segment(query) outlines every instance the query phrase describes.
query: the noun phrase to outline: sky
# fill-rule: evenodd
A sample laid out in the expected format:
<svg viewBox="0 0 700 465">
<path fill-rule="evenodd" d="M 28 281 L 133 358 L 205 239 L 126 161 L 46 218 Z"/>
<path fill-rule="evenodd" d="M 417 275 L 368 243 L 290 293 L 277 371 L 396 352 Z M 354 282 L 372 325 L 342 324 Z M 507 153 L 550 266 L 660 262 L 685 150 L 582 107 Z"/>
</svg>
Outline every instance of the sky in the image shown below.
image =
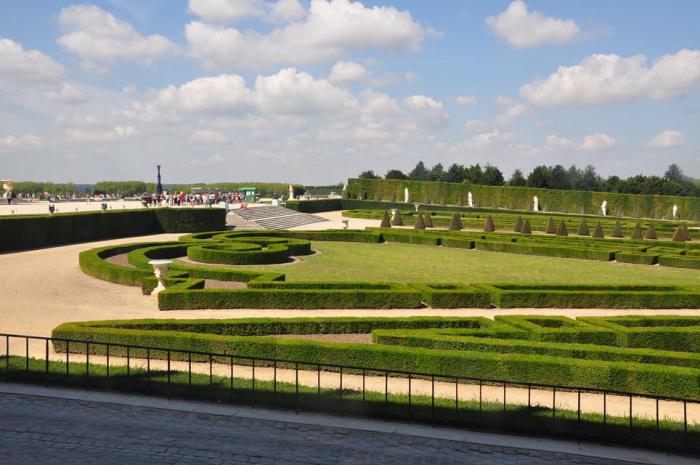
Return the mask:
<svg viewBox="0 0 700 465">
<path fill-rule="evenodd" d="M 700 93 L 700 2 L 693 0 L 548 1 L 382 0 L 109 0 L 81 3 L 58 0 L 4 0 L 0 5 L 0 179 L 88 183 L 103 180 L 154 180 L 156 163 L 162 165 L 163 182 L 274 181 L 314 184 L 339 183 L 370 168 L 380 175 L 394 167 L 408 172 L 419 160 L 432 164 L 494 164 L 508 175 L 518 167 L 526 172 L 539 164 L 592 165 L 603 175 L 661 174 L 670 163 L 677 163 L 688 175 L 700 178 Z"/>
</svg>

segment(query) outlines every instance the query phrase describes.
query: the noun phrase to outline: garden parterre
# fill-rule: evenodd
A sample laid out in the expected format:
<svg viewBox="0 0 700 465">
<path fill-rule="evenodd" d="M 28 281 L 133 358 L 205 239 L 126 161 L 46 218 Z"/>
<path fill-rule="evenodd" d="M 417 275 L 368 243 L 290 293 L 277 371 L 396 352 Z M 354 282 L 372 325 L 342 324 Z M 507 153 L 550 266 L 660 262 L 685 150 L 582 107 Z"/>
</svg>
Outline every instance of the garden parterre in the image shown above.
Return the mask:
<svg viewBox="0 0 700 465">
<path fill-rule="evenodd" d="M 324 281 L 286 282 L 284 273 L 275 269 L 231 267 L 229 258 L 209 257 L 215 264 L 176 260 L 172 265 L 166 280 L 167 289 L 158 295 L 159 308 L 163 310 L 223 308 L 417 308 L 426 305 L 436 308 L 490 307 L 611 308 L 700 308 L 700 286 L 662 284 L 563 284 L 555 282 L 523 283 L 500 282 L 497 278 L 484 282 L 434 282 L 428 277 L 424 282 Z M 590 239 L 555 239 L 492 233 L 484 234 L 453 231 L 418 231 L 395 229 L 372 229 L 364 231 L 236 232 L 217 232 L 197 233 L 181 237 L 178 242 L 134 244 L 93 249 L 80 254 L 80 264 L 83 271 L 92 276 L 121 284 L 142 286 L 144 293 L 150 293 L 156 284 L 148 263 L 149 259 L 192 256 L 192 250 L 243 256 L 238 263 L 270 263 L 269 250 L 274 247 L 277 262 L 287 261 L 290 255 L 311 254 L 309 240 L 378 243 L 385 241 L 448 247 L 469 248 L 611 261 L 618 253 L 633 251 L 641 254 L 652 248 L 633 241 L 608 242 Z M 246 287 L 235 289 L 206 288 L 206 280 L 246 282 Z M 680 252 L 696 251 L 691 246 L 669 243 L 654 243 Z M 130 267 L 113 263 L 107 259 L 125 253 Z"/>
</svg>

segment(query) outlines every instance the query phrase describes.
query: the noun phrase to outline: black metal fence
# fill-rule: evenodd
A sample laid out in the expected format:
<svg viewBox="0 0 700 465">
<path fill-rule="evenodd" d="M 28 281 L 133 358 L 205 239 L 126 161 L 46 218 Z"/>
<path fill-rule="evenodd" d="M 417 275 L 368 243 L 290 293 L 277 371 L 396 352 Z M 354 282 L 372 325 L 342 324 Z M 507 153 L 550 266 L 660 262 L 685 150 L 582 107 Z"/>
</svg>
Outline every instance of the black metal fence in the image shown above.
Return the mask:
<svg viewBox="0 0 700 465">
<path fill-rule="evenodd" d="M 4 350 L 0 346 L 0 380 L 78 386 L 90 388 L 148 393 L 173 397 L 185 397 L 299 410 L 427 423 L 482 430 L 617 443 L 696 454 L 700 453 L 700 400 L 657 396 L 639 393 L 480 378 L 448 377 L 439 374 L 386 370 L 357 366 L 337 365 L 143 346 L 12 334 L 0 334 L 0 344 L 4 340 Z"/>
</svg>

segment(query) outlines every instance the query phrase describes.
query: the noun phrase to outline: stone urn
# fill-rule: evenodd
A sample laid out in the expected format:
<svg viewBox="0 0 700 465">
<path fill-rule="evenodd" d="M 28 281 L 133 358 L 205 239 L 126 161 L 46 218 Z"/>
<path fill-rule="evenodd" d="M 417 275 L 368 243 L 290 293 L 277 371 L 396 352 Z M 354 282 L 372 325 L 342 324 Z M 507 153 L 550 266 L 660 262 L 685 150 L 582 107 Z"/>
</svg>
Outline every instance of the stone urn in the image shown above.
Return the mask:
<svg viewBox="0 0 700 465">
<path fill-rule="evenodd" d="M 157 287 L 152 291 L 150 295 L 156 295 L 165 289 L 165 275 L 166 275 L 172 260 L 166 259 L 155 259 L 148 262 L 154 269 L 154 274 L 158 282 Z"/>
</svg>

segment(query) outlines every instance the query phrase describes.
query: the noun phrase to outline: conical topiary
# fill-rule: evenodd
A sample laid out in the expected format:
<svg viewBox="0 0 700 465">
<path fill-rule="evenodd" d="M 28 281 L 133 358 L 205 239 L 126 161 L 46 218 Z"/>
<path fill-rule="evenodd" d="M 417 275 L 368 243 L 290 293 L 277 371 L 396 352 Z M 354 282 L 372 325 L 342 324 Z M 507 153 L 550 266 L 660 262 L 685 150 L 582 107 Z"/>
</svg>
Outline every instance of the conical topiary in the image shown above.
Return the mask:
<svg viewBox="0 0 700 465">
<path fill-rule="evenodd" d="M 672 241 L 680 242 L 684 242 L 686 240 L 685 237 L 684 230 L 682 225 L 679 225 L 675 231 L 673 237 L 672 236 Z"/>
<path fill-rule="evenodd" d="M 391 228 L 391 220 L 389 215 L 388 210 L 385 210 L 383 214 L 382 219 L 380 225 L 381 228 Z"/>
<path fill-rule="evenodd" d="M 687 224 L 683 224 L 684 232 L 684 237 L 686 241 L 692 241 L 688 227 L 688 225 Z"/>
<path fill-rule="evenodd" d="M 612 232 L 611 237 L 621 238 L 624 237 L 622 230 L 621 224 L 619 220 L 617 220 L 614 227 Z"/>
<path fill-rule="evenodd" d="M 424 219 L 424 223 L 426 227 L 432 228 L 433 226 L 432 218 L 430 213 L 425 213 L 423 216 Z"/>
<path fill-rule="evenodd" d="M 555 234 L 557 230 L 557 228 L 552 217 L 549 217 L 545 229 L 545 233 L 550 234 Z"/>
<path fill-rule="evenodd" d="M 393 217 L 391 221 L 391 224 L 395 226 L 403 226 L 402 216 L 401 215 L 400 210 L 396 209 L 395 215 Z"/>
<path fill-rule="evenodd" d="M 590 236 L 589 227 L 588 229 L 587 223 L 585 218 L 581 221 L 577 234 L 579 236 Z"/>
<path fill-rule="evenodd" d="M 495 231 L 495 227 L 492 216 L 488 215 L 487 219 L 485 220 L 484 229 L 485 232 L 493 232 Z"/>
<path fill-rule="evenodd" d="M 592 235 L 593 238 L 603 238 L 605 237 L 602 225 L 600 221 L 598 221 L 595 227 L 594 231 Z"/>
<path fill-rule="evenodd" d="M 568 236 L 568 231 L 565 223 L 564 220 L 561 220 L 558 227 L 556 231 L 556 235 L 561 236 Z"/>
<path fill-rule="evenodd" d="M 420 230 L 424 230 L 426 228 L 422 213 L 418 213 L 416 217 L 416 221 L 415 224 L 414 229 Z"/>
<path fill-rule="evenodd" d="M 650 222 L 648 227 L 645 233 L 645 239 L 650 240 L 655 240 L 658 238 L 656 233 L 655 226 L 653 222 Z"/>
<path fill-rule="evenodd" d="M 463 226 L 460 215 L 459 213 L 454 213 L 450 224 L 448 229 L 451 230 L 459 230 L 463 229 Z"/>
<path fill-rule="evenodd" d="M 523 225 L 523 221 L 522 217 L 518 217 L 514 227 L 514 232 L 521 232 Z"/>
<path fill-rule="evenodd" d="M 633 230 L 631 237 L 631 239 L 636 240 L 643 240 L 643 235 L 641 230 L 641 226 L 639 222 L 637 222 Z"/>
<path fill-rule="evenodd" d="M 531 226 L 528 219 L 526 219 L 523 221 L 523 225 L 520 231 L 520 233 L 525 234 L 531 234 L 532 232 Z"/>
</svg>

